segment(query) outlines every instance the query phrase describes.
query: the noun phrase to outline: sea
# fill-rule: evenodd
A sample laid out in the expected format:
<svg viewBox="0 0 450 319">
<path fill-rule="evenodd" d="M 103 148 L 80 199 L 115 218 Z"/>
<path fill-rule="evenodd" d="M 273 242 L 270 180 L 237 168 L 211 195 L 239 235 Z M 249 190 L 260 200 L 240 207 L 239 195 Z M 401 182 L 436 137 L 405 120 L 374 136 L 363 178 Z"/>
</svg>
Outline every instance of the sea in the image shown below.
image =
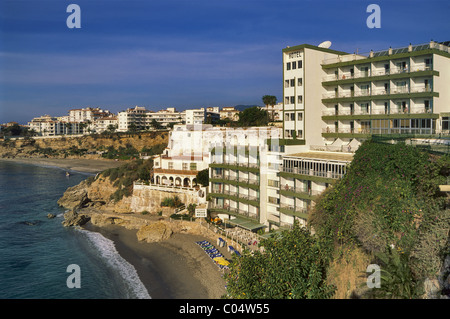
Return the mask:
<svg viewBox="0 0 450 319">
<path fill-rule="evenodd" d="M 75 185 L 93 174 L 70 171 L 70 176 L 66 176 L 66 171 L 60 168 L 40 166 L 4 161 L 0 161 L 0 299 L 146 299 L 151 298 L 133 266 L 119 255 L 112 241 L 97 233 L 78 228 L 64 227 L 62 223 L 65 210 L 57 205 L 57 201 L 67 188 Z M 55 214 L 56 218 L 48 219 L 47 214 Z"/>
</svg>

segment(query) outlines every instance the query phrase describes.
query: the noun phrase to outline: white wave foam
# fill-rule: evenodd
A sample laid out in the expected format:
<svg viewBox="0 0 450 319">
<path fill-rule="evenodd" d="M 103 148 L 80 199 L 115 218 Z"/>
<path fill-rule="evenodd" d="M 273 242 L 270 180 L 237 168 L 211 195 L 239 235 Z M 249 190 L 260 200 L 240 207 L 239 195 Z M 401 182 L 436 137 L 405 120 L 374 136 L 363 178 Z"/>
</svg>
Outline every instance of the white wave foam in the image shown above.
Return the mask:
<svg viewBox="0 0 450 319">
<path fill-rule="evenodd" d="M 85 235 L 99 253 L 101 257 L 105 259 L 110 266 L 116 270 L 129 286 L 132 293 L 137 299 L 152 299 L 144 285 L 141 281 L 134 266 L 127 262 L 117 251 L 113 241 L 104 237 L 100 233 L 88 231 L 83 229 L 76 229 Z"/>
</svg>

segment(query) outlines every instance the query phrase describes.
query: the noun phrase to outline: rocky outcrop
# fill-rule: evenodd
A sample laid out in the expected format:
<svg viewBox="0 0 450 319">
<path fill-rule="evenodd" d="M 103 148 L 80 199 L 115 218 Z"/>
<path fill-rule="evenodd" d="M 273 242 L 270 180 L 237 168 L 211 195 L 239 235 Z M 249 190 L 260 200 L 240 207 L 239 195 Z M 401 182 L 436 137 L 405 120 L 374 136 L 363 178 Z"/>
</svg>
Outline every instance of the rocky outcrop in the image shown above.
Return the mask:
<svg viewBox="0 0 450 319">
<path fill-rule="evenodd" d="M 156 223 L 144 226 L 141 227 L 137 232 L 137 237 L 139 241 L 154 242 L 159 242 L 159 241 L 167 239 L 171 236 L 173 232 L 171 228 L 165 223 L 161 222 Z"/>
<path fill-rule="evenodd" d="M 65 227 L 76 226 L 81 226 L 87 223 L 90 219 L 90 217 L 84 214 L 80 214 L 73 210 L 64 214 L 64 220 L 62 223 Z"/>
<path fill-rule="evenodd" d="M 83 207 L 91 200 L 88 198 L 87 185 L 86 181 L 83 181 L 79 184 L 68 188 L 61 198 L 56 202 L 61 206 L 70 210 L 78 209 Z"/>
<path fill-rule="evenodd" d="M 63 195 L 58 201 L 58 205 L 70 210 L 91 207 L 91 208 L 102 209 L 119 213 L 129 213 L 130 209 L 131 197 L 123 197 L 120 201 L 116 202 L 111 199 L 111 195 L 118 189 L 110 181 L 110 179 L 99 175 L 96 179 L 90 183 L 83 181 L 79 184 L 67 189 Z"/>
</svg>

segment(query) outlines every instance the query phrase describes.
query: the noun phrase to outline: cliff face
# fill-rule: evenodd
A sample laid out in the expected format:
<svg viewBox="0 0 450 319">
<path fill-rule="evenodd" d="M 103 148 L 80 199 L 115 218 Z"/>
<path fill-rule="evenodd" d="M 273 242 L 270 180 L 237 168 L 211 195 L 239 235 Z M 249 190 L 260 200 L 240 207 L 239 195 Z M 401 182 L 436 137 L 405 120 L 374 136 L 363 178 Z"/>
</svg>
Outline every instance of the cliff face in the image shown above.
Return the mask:
<svg viewBox="0 0 450 319">
<path fill-rule="evenodd" d="M 120 213 L 125 213 L 130 212 L 131 197 L 124 197 L 120 200 L 116 202 L 111 198 L 111 195 L 116 192 L 117 188 L 113 186 L 108 176 L 103 178 L 100 174 L 94 181 L 90 181 L 86 180 L 75 186 L 68 188 L 64 194 L 58 201 L 59 205 L 70 210 L 93 207 L 98 209 Z"/>
<path fill-rule="evenodd" d="M 43 157 L 66 158 L 79 158 L 81 155 L 84 158 L 99 158 L 100 156 L 97 151 L 106 149 L 111 146 L 117 149 L 121 147 L 126 148 L 134 148 L 139 151 L 145 148 L 160 144 L 167 144 L 168 138 L 168 132 L 159 132 L 148 132 L 129 134 L 124 133 L 107 135 L 100 134 L 77 137 L 63 136 L 65 137 L 41 138 L 33 138 L 10 140 L 0 142 L 0 157 Z"/>
</svg>

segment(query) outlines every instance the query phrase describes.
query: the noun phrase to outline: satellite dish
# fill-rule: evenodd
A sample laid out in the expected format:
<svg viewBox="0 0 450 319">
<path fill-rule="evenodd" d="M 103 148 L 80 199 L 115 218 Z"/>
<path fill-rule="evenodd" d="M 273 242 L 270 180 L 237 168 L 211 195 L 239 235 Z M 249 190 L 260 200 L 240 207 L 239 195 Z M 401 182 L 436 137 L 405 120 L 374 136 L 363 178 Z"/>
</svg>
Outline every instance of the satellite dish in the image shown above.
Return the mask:
<svg viewBox="0 0 450 319">
<path fill-rule="evenodd" d="M 325 41 L 321 43 L 317 46 L 319 47 L 324 48 L 329 48 L 331 45 L 332 44 L 331 41 Z"/>
</svg>

